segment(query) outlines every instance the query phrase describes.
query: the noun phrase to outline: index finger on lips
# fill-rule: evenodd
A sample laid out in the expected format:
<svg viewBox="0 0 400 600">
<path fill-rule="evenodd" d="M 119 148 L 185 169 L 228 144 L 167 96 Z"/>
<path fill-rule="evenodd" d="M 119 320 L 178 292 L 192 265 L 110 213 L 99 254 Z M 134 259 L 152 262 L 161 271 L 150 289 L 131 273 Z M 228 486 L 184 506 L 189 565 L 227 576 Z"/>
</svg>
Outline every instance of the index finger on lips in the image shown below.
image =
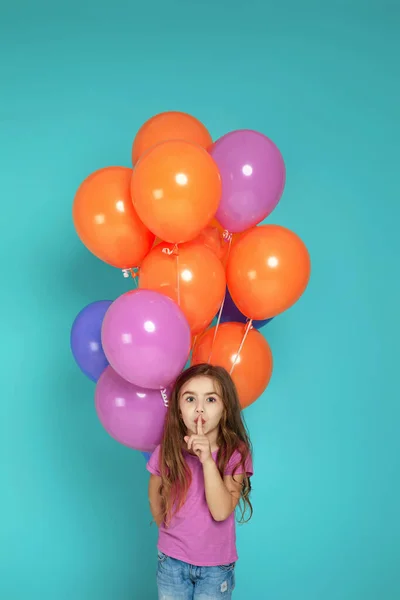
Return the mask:
<svg viewBox="0 0 400 600">
<path fill-rule="evenodd" d="M 197 421 L 197 434 L 199 435 L 203 435 L 203 430 L 202 417 L 200 416 Z"/>
</svg>

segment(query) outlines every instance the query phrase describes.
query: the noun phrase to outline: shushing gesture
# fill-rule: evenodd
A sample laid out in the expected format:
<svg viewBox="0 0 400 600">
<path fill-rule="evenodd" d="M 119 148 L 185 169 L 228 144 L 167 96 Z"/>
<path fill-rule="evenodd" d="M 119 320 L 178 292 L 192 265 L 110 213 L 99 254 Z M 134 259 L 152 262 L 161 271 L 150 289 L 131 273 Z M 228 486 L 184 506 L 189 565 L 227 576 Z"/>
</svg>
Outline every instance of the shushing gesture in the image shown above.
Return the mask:
<svg viewBox="0 0 400 600">
<path fill-rule="evenodd" d="M 193 434 L 189 436 L 185 436 L 184 440 L 187 445 L 188 450 L 191 451 L 191 450 L 197 455 L 199 459 L 202 464 L 211 459 L 212 459 L 211 448 L 210 443 L 207 437 L 204 433 L 203 428 L 202 418 L 200 415 L 197 420 L 197 434 Z"/>
</svg>

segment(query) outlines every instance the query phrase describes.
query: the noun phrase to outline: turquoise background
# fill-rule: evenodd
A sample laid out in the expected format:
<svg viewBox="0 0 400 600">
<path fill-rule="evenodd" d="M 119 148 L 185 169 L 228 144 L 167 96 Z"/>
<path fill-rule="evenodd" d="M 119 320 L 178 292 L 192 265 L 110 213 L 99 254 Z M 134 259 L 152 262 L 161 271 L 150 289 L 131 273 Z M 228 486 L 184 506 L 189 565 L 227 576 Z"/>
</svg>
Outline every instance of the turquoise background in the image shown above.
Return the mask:
<svg viewBox="0 0 400 600">
<path fill-rule="evenodd" d="M 166 109 L 186 110 L 204 121 L 215 138 L 234 128 L 255 128 L 270 136 L 279 145 L 287 164 L 287 184 L 283 198 L 269 221 L 288 226 L 301 236 L 311 252 L 314 273 L 303 300 L 264 329 L 273 351 L 276 369 L 266 394 L 245 412 L 255 449 L 254 519 L 238 531 L 237 600 L 396 600 L 400 597 L 399 550 L 399 391 L 398 387 L 399 291 L 399 82 L 398 73 L 400 8 L 397 2 L 377 2 L 216 1 L 190 5 L 183 1 L 136 3 L 126 1 L 53 3 L 20 1 L 2 5 L 0 16 L 1 253 L 1 490 L 0 597 L 5 600 L 146 600 L 155 598 L 155 528 L 150 526 L 144 457 L 117 444 L 101 429 L 93 405 L 94 386 L 76 368 L 69 349 L 69 329 L 77 312 L 92 300 L 113 298 L 128 289 L 130 282 L 89 254 L 76 237 L 70 214 L 77 185 L 91 172 L 106 165 L 130 165 L 130 148 L 136 130 L 150 116 Z"/>
</svg>

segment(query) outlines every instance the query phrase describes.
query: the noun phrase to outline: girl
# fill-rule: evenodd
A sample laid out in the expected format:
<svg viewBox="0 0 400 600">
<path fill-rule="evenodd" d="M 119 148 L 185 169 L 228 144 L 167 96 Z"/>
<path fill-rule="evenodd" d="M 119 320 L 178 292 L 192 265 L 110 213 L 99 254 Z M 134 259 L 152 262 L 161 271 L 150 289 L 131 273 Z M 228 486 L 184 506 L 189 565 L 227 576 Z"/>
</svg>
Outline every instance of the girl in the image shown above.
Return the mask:
<svg viewBox="0 0 400 600">
<path fill-rule="evenodd" d="M 230 376 L 224 368 L 201 364 L 184 371 L 176 381 L 169 406 L 161 445 L 156 448 L 147 465 L 150 474 L 149 498 L 152 515 L 159 528 L 157 585 L 159 600 L 199 600 L 230 599 L 234 588 L 234 569 L 237 558 L 234 514 L 237 504 L 242 501 L 242 523 L 244 519 L 246 505 L 252 511 L 249 495 L 251 487 L 249 477 L 253 474 L 250 441 L 244 425 L 236 389 Z"/>
</svg>

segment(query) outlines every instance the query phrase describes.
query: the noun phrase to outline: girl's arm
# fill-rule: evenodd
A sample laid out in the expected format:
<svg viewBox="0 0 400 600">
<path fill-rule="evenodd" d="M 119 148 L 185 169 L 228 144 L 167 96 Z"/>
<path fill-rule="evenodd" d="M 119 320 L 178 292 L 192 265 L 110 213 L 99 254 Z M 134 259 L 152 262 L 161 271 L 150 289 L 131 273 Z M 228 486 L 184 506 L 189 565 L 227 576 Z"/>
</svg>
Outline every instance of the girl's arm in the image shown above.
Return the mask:
<svg viewBox="0 0 400 600">
<path fill-rule="evenodd" d="M 210 459 L 203 463 L 203 468 L 206 500 L 212 516 L 215 521 L 225 521 L 235 509 L 240 498 L 243 479 L 243 475 L 225 476 L 223 480 L 214 461 L 211 456 Z"/>
<path fill-rule="evenodd" d="M 162 521 L 162 510 L 161 497 L 159 492 L 161 485 L 161 477 L 153 474 L 151 474 L 150 477 L 148 491 L 148 495 L 151 513 L 153 518 L 159 528 Z"/>
</svg>

